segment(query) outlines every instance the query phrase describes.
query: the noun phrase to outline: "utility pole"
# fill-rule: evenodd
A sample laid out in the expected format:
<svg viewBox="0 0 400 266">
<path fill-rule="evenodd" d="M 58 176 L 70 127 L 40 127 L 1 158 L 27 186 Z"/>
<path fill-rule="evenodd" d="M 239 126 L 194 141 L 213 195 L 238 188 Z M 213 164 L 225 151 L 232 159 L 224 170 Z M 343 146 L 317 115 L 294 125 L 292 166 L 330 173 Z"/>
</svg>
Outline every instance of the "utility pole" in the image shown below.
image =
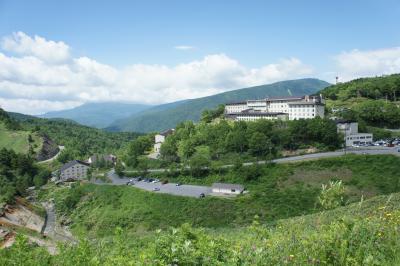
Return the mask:
<svg viewBox="0 0 400 266">
<path fill-rule="evenodd" d="M 346 156 L 347 152 L 347 131 L 349 130 L 350 126 L 348 123 L 346 123 L 345 128 L 344 144 L 344 153 Z"/>
</svg>

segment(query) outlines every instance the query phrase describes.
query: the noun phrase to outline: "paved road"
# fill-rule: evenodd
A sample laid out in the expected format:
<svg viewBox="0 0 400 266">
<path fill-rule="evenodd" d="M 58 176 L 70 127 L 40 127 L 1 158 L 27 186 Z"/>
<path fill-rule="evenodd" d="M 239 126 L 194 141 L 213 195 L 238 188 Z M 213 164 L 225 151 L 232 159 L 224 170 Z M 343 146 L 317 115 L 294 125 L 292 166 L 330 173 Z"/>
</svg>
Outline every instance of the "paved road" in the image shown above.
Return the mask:
<svg viewBox="0 0 400 266">
<path fill-rule="evenodd" d="M 111 185 L 126 185 L 127 182 L 131 180 L 135 180 L 132 186 L 145 190 L 149 191 L 153 191 L 156 193 L 165 193 L 174 195 L 194 197 L 199 197 L 200 194 L 203 193 L 206 195 L 208 195 L 212 192 L 210 187 L 205 186 L 191 185 L 184 185 L 176 186 L 176 183 L 161 184 L 160 182 L 154 183 L 150 183 L 142 181 L 136 181 L 136 179 L 129 177 L 125 177 L 121 178 L 115 174 L 114 170 L 111 170 L 108 174 L 109 179 L 112 181 Z M 159 188 L 159 191 L 154 191 L 155 188 Z M 102 183 L 97 181 L 96 183 Z"/>
<path fill-rule="evenodd" d="M 330 152 L 311 154 L 304 155 L 292 157 L 281 158 L 273 160 L 273 162 L 278 163 L 282 163 L 300 161 L 314 159 L 327 158 L 332 157 L 336 157 L 344 155 L 346 153 L 343 151 L 337 151 L 333 152 Z M 380 148 L 376 148 L 370 147 L 372 148 L 367 148 L 349 149 L 345 152 L 348 154 L 366 154 L 371 155 L 386 154 L 390 154 L 398 156 L 400 156 L 400 152 L 396 151 L 400 148 L 396 147 L 390 148 L 384 147 Z"/>
<path fill-rule="evenodd" d="M 197 197 L 202 193 L 206 195 L 212 194 L 211 188 L 206 186 L 186 185 L 176 186 L 175 182 L 163 185 L 159 183 L 149 183 L 141 181 L 134 181 L 133 186 L 142 189 L 149 191 L 153 191 L 156 193 L 166 193 L 174 195 Z M 344 155 L 345 151 L 337 151 L 333 152 L 328 152 L 311 154 L 275 159 L 271 161 L 275 163 L 287 163 L 303 161 L 323 158 L 336 157 Z M 398 152 L 399 147 L 390 148 L 386 147 L 370 147 L 366 148 L 348 149 L 345 153 L 374 155 L 381 154 L 390 154 L 400 156 L 400 152 Z M 121 178 L 115 174 L 114 170 L 112 170 L 108 173 L 108 177 L 111 181 L 110 185 L 127 185 L 125 184 L 133 178 L 130 177 L 125 177 Z M 150 169 L 149 172 L 163 172 L 168 171 L 167 169 Z M 244 163 L 245 167 L 254 164 L 254 162 Z M 104 184 L 104 182 L 98 180 L 93 183 L 100 184 Z M 268 161 L 258 161 L 257 164 L 264 164 Z M 232 165 L 225 165 L 221 167 L 228 168 L 234 166 Z M 161 191 L 154 191 L 154 188 L 159 188 Z"/>
<path fill-rule="evenodd" d="M 386 147 L 367 147 L 363 148 L 347 148 L 346 152 L 342 150 L 340 151 L 328 152 L 309 154 L 297 156 L 274 159 L 272 162 L 277 163 L 286 163 L 302 161 L 317 159 L 334 157 L 338 157 L 343 155 L 347 153 L 348 154 L 365 154 L 372 155 L 385 154 L 389 154 L 393 155 L 400 156 L 400 152 L 398 152 L 400 147 L 392 147 L 394 148 Z M 168 171 L 168 169 L 149 169 L 148 172 L 163 172 Z M 244 166 L 248 166 L 254 164 L 254 162 L 243 163 Z M 258 161 L 257 164 L 264 164 L 268 161 Z M 223 168 L 228 168 L 234 165 L 224 165 Z M 139 171 L 132 170 L 134 171 L 128 171 L 126 172 L 134 173 Z"/>
</svg>

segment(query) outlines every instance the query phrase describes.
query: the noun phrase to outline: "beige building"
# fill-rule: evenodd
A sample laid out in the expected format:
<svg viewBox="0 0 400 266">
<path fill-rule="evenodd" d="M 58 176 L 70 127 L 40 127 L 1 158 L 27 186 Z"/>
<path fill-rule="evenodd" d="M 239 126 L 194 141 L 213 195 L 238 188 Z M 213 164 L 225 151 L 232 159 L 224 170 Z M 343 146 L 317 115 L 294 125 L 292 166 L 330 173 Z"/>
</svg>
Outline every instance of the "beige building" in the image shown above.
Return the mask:
<svg viewBox="0 0 400 266">
<path fill-rule="evenodd" d="M 90 164 L 96 164 L 98 161 L 103 160 L 107 163 L 112 164 L 112 165 L 116 163 L 117 157 L 111 154 L 101 155 L 95 154 L 97 155 L 94 155 L 90 156 L 88 160 L 86 161 Z"/>
<path fill-rule="evenodd" d="M 325 104 L 322 96 L 307 96 L 296 97 L 276 98 L 269 98 L 258 100 L 249 100 L 245 102 L 225 104 L 225 113 L 226 117 L 239 121 L 253 121 L 259 119 L 267 119 L 271 120 L 278 119 L 288 120 L 305 119 L 311 119 L 317 117 L 324 118 L 324 112 Z"/>
<path fill-rule="evenodd" d="M 85 179 L 87 176 L 87 172 L 90 166 L 86 163 L 78 160 L 73 160 L 63 165 L 60 170 L 60 181 L 65 181 L 78 180 Z"/>
<path fill-rule="evenodd" d="M 220 183 L 214 183 L 212 186 L 212 193 L 229 194 L 239 194 L 243 193 L 244 189 L 244 187 L 243 186 L 238 184 Z"/>
<path fill-rule="evenodd" d="M 155 135 L 155 141 L 154 148 L 154 152 L 159 154 L 162 143 L 164 143 L 167 136 L 173 134 L 175 130 L 174 129 L 170 129 L 168 130 L 167 130 Z"/>
<path fill-rule="evenodd" d="M 368 145 L 372 144 L 373 138 L 373 134 L 371 133 L 359 133 L 358 130 L 358 123 L 354 121 L 341 120 L 337 120 L 336 123 L 338 132 L 343 134 L 345 142 L 346 147 Z"/>
</svg>

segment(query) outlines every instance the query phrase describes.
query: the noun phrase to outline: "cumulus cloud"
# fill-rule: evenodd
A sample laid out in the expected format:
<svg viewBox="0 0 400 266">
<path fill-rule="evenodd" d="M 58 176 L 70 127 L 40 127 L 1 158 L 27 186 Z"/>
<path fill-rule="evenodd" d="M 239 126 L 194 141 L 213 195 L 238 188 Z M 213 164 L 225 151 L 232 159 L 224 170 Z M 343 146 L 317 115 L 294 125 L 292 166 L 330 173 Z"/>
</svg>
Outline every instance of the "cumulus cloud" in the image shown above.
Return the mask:
<svg viewBox="0 0 400 266">
<path fill-rule="evenodd" d="M 362 51 L 357 49 L 350 51 L 345 51 L 334 57 L 337 67 L 337 73 L 342 81 L 347 81 L 359 77 L 380 75 L 398 73 L 400 72 L 400 47 L 394 47 L 392 48 L 387 48 L 383 49 Z"/>
<path fill-rule="evenodd" d="M 9 36 L 4 37 L 1 45 L 3 50 L 13 52 L 17 54 L 22 55 L 33 56 L 48 63 L 58 63 L 66 61 L 70 58 L 70 47 L 63 42 L 59 42 L 49 41 L 44 38 L 35 35 L 33 38 L 29 36 L 22 32 L 16 32 Z"/>
<path fill-rule="evenodd" d="M 200 97 L 235 89 L 269 83 L 290 78 L 297 78 L 307 76 L 313 72 L 312 68 L 306 65 L 296 58 L 282 59 L 276 63 L 250 69 L 242 65 L 236 60 L 224 54 L 218 54 L 208 55 L 201 59 L 186 63 L 179 64 L 175 66 L 134 64 L 119 69 L 86 57 L 73 58 L 70 54 L 68 45 L 61 42 L 48 41 L 38 36 L 31 37 L 21 32 L 3 38 L 2 48 L 6 52 L 15 52 L 14 56 L 0 52 L 0 105 L 9 110 L 33 114 L 72 107 L 85 102 L 119 101 L 124 102 L 138 102 L 152 104 L 164 103 L 183 99 Z"/>
<path fill-rule="evenodd" d="M 184 45 L 180 45 L 173 47 L 178 50 L 192 50 L 196 48 L 194 46 Z"/>
</svg>

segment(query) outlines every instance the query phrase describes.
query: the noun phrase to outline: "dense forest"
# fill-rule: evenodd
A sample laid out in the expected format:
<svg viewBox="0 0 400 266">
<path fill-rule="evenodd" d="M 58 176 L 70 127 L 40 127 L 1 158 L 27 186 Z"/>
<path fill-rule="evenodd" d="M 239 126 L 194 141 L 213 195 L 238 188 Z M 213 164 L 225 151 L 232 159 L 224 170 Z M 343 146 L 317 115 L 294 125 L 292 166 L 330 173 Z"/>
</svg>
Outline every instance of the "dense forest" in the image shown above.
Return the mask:
<svg viewBox="0 0 400 266">
<path fill-rule="evenodd" d="M 333 100 L 339 100 L 344 101 L 353 98 L 361 97 L 371 99 L 387 99 L 391 101 L 395 101 L 399 100 L 400 94 L 400 74 L 393 74 L 393 75 L 378 77 L 362 78 L 356 79 L 351 81 L 330 86 L 322 90 L 323 95 L 327 98 Z"/>
<path fill-rule="evenodd" d="M 342 139 L 337 132 L 335 121 L 318 118 L 309 120 L 279 121 L 258 120 L 254 122 L 233 122 L 218 118 L 221 114 L 222 107 L 217 109 L 203 112 L 201 122 L 196 124 L 190 121 L 181 123 L 177 126 L 174 134 L 169 136 L 161 147 L 161 159 L 167 165 L 174 163 L 183 163 L 189 165 L 193 169 L 208 167 L 212 161 L 225 161 L 232 164 L 232 156 L 253 160 L 258 159 L 271 159 L 281 154 L 282 150 L 293 150 L 311 147 L 315 147 L 321 150 L 333 150 L 341 147 Z M 140 163 L 139 156 L 152 147 L 154 135 L 148 135 L 139 138 L 130 144 L 126 154 L 126 161 L 129 166 L 135 167 Z"/>
<path fill-rule="evenodd" d="M 370 78 L 361 78 L 352 81 L 331 86 L 324 89 L 320 92 L 327 98 L 327 111 L 333 115 L 342 117 L 348 119 L 356 120 L 369 126 L 379 127 L 396 128 L 400 128 L 400 110 L 399 106 L 400 84 L 400 74 Z"/>
<path fill-rule="evenodd" d="M 13 200 L 15 195 L 24 196 L 26 193 L 26 189 L 31 186 L 35 186 L 39 187 L 42 185 L 46 184 L 51 175 L 49 170 L 40 168 L 35 164 L 35 160 L 28 155 L 18 154 L 12 150 L 2 149 L 0 151 L 0 203 L 9 202 Z"/>
</svg>

